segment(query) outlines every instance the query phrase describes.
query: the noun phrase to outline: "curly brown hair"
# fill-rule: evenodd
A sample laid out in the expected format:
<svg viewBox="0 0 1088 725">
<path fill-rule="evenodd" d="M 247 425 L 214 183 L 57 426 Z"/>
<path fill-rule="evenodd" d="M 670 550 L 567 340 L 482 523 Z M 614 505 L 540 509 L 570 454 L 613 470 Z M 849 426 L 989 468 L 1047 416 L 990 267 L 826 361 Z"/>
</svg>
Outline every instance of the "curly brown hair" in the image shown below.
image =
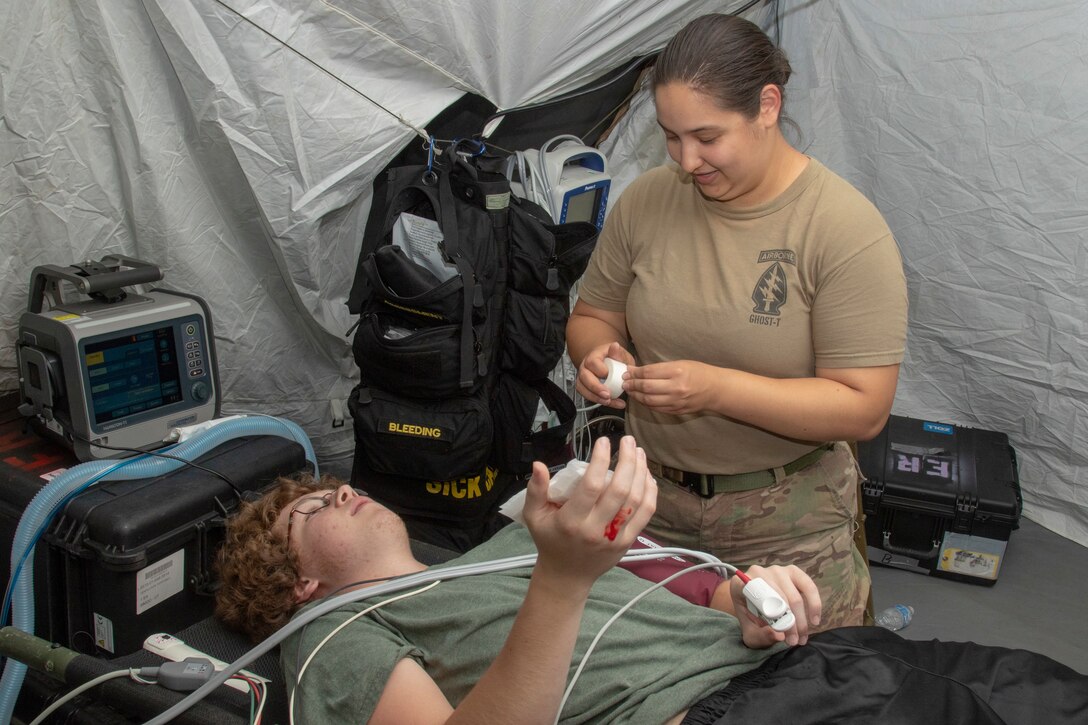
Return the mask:
<svg viewBox="0 0 1088 725">
<path fill-rule="evenodd" d="M 294 590 L 298 577 L 298 555 L 288 550 L 286 534 L 273 529 L 282 510 L 300 496 L 318 491 L 338 488 L 343 482 L 331 476 L 322 476 L 319 481 L 309 474 L 301 474 L 296 477 L 278 477 L 273 489 L 254 502 L 243 502 L 237 513 L 228 520 L 225 539 L 217 555 L 217 568 L 220 584 L 216 594 L 215 615 L 228 625 L 242 631 L 254 641 L 262 641 L 287 623 L 297 606 Z"/>
</svg>

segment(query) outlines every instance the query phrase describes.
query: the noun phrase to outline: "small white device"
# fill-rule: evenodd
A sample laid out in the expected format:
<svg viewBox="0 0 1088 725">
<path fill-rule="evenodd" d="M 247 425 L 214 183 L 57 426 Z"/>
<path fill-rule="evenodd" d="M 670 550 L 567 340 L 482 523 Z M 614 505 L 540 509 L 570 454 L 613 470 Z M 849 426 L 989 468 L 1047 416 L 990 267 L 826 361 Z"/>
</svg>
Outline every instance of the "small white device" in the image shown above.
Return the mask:
<svg viewBox="0 0 1088 725">
<path fill-rule="evenodd" d="M 795 625 L 795 617 L 785 601 L 763 578 L 753 578 L 743 587 L 742 592 L 746 598 L 749 611 L 764 620 L 776 631 L 783 632 Z"/>
<path fill-rule="evenodd" d="M 564 134 L 550 139 L 539 149 L 529 149 L 513 153 L 507 161 L 506 175 L 511 183 L 511 190 L 516 196 L 535 202 L 546 210 L 556 224 L 583 221 L 593 223 L 599 230 L 603 225 L 611 179 L 607 169 L 607 160 L 600 151 L 584 144 L 576 135 Z"/>
<path fill-rule="evenodd" d="M 605 362 L 607 367 L 607 374 L 605 378 L 601 378 L 601 383 L 605 385 L 613 399 L 621 396 L 624 392 L 622 386 L 624 373 L 627 371 L 627 364 L 611 358 L 605 358 Z"/>
<path fill-rule="evenodd" d="M 172 662 L 181 662 L 188 658 L 202 658 L 210 662 L 216 671 L 220 671 L 228 667 L 227 663 L 210 656 L 188 645 L 182 640 L 167 633 L 160 633 L 151 635 L 145 639 L 143 649 Z M 248 693 L 250 687 L 244 681 L 234 680 L 228 680 L 225 684 L 235 689 Z M 269 680 L 244 669 L 237 671 L 253 680 L 268 684 Z"/>
</svg>

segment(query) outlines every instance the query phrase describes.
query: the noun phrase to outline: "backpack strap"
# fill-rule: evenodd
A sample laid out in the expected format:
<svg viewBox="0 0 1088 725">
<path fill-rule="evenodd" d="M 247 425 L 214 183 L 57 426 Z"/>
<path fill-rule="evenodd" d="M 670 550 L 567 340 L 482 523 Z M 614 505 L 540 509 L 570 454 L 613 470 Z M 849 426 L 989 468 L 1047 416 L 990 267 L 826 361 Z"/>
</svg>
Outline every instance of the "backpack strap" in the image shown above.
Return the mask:
<svg viewBox="0 0 1088 725">
<path fill-rule="evenodd" d="M 483 305 L 482 290 L 476 282 L 475 274 L 469 262 L 461 252 L 459 230 L 456 209 L 459 202 L 454 195 L 451 186 L 449 169 L 443 169 L 438 172 L 439 205 L 444 249 L 457 268 L 462 280 L 463 290 L 463 308 L 460 351 L 461 388 L 468 390 L 473 386 L 473 357 L 475 350 L 473 330 L 473 307 Z M 486 375 L 486 362 L 481 355 L 478 361 L 480 375 Z"/>
</svg>

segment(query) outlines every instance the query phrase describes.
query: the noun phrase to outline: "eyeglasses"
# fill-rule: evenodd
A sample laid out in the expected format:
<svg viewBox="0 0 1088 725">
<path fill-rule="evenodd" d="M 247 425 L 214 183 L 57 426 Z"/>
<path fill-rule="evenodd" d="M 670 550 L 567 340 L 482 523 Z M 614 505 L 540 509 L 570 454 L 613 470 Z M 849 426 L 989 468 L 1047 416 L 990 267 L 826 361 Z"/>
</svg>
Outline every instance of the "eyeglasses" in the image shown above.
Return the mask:
<svg viewBox="0 0 1088 725">
<path fill-rule="evenodd" d="M 287 536 L 287 546 L 290 550 L 291 532 L 295 515 L 310 516 L 328 507 L 331 503 L 335 491 L 331 490 L 320 496 L 314 496 L 302 499 L 290 510 L 288 515 Z"/>
</svg>

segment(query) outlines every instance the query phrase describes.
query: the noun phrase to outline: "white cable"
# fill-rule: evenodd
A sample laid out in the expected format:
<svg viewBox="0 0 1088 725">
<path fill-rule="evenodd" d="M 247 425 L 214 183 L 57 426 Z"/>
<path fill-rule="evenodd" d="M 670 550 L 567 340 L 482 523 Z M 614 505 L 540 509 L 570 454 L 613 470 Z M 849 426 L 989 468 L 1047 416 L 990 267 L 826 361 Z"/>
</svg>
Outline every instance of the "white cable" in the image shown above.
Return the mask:
<svg viewBox="0 0 1088 725">
<path fill-rule="evenodd" d="M 389 582 L 342 594 L 328 599 L 297 615 L 282 628 L 217 672 L 200 687 L 159 715 L 147 721 L 145 725 L 163 725 L 187 710 L 217 688 L 229 678 L 277 645 L 293 633 L 323 615 L 349 603 L 370 597 L 399 592 L 432 581 L 532 567 L 538 556 L 534 553 L 485 562 L 445 567 L 433 567 L 418 573 L 404 576 Z M 630 552 L 622 558 L 622 562 L 637 561 L 675 556 L 687 556 L 724 567 L 729 567 L 708 553 L 676 547 L 664 547 L 653 549 L 642 549 Z"/>
<path fill-rule="evenodd" d="M 294 709 L 295 695 L 301 684 L 302 676 L 319 650 L 334 636 L 351 623 L 371 612 L 393 602 L 408 598 L 432 589 L 442 581 L 438 580 L 426 586 L 411 592 L 408 592 L 374 604 L 349 618 L 334 629 L 322 639 L 310 653 L 297 674 L 295 684 L 291 691 L 289 702 L 289 722 L 294 725 Z"/>
<path fill-rule="evenodd" d="M 259 680 L 253 680 L 249 683 L 252 690 L 254 688 L 255 693 L 259 694 L 260 700 L 259 704 L 254 714 L 252 725 L 259 725 L 268 697 L 268 689 L 266 685 Z"/>
<path fill-rule="evenodd" d="M 147 721 L 145 725 L 164 725 L 200 701 L 233 675 L 276 646 L 293 633 L 315 619 L 348 603 L 374 596 L 393 593 L 436 580 L 529 567 L 533 565 L 536 559 L 535 553 L 500 560 L 442 568 L 433 568 L 414 574 L 404 576 L 389 582 L 335 596 L 318 603 L 313 607 L 297 615 L 282 628 L 217 672 L 207 682 L 159 715 Z"/>
<path fill-rule="evenodd" d="M 576 441 L 576 453 L 575 457 L 585 461 L 587 452 L 591 445 L 582 447 L 577 443 L 583 430 L 588 430 L 591 425 L 603 421 L 611 421 L 618 422 L 622 425 L 626 423 L 623 417 L 615 415 L 601 415 L 587 421 L 573 431 L 574 440 Z M 590 445 L 592 442 L 592 438 L 590 438 Z"/>
<path fill-rule="evenodd" d="M 678 578 L 693 571 L 702 569 L 724 567 L 735 570 L 731 565 L 712 562 L 699 563 L 674 573 L 663 580 L 655 583 L 634 597 L 609 618 L 594 637 L 580 661 L 564 693 L 559 706 L 554 723 L 558 724 L 563 709 L 592 652 L 609 627 L 639 601 L 652 592 L 664 586 Z"/>
<path fill-rule="evenodd" d="M 99 684 L 108 680 L 127 676 L 131 677 L 138 673 L 138 669 L 126 669 L 106 673 L 86 682 L 67 693 L 54 702 L 33 720 L 29 725 L 39 725 L 44 722 L 46 718 L 63 705 L 84 692 Z"/>
</svg>

